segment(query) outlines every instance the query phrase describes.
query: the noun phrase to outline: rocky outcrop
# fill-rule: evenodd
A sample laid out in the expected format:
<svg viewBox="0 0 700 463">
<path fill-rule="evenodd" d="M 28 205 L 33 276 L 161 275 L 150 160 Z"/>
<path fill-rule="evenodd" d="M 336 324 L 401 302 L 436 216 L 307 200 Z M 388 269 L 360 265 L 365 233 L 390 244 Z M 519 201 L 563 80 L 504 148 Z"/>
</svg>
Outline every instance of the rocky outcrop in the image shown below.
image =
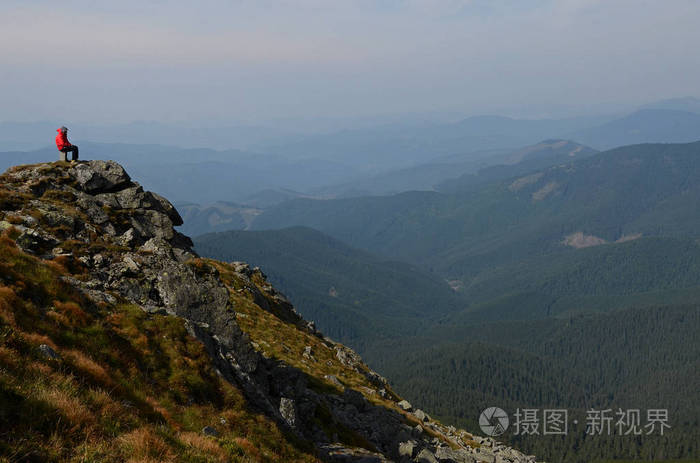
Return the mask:
<svg viewBox="0 0 700 463">
<path fill-rule="evenodd" d="M 150 313 L 167 314 L 184 319 L 190 333 L 203 343 L 219 373 L 225 378 L 241 387 L 251 405 L 274 419 L 300 438 L 313 442 L 323 460 L 336 462 L 534 462 L 532 458 L 490 440 L 478 440 L 467 432 L 444 426 L 392 393 L 386 379 L 367 367 L 355 352 L 326 338 L 296 312 L 290 302 L 265 281 L 265 275 L 243 263 L 233 263 L 226 267 L 240 286 L 237 290 L 224 283 L 217 267 L 199 258 L 193 250 L 191 240 L 174 229 L 183 222 L 180 215 L 166 199 L 147 191 L 131 179 L 121 166 L 111 161 L 91 161 L 74 164 L 58 163 L 14 168 L 3 175 L 3 186 L 16 197 L 0 213 L 0 229 L 13 229 L 17 244 L 26 251 L 46 259 L 63 259 L 62 263 L 74 269 L 77 276 L 65 279 L 98 304 L 133 303 Z M 303 346 L 302 362 L 317 363 L 318 349 L 327 349 L 336 363 L 359 379 L 355 384 L 343 383 L 334 374 L 316 377 L 300 368 L 265 354 L 241 327 L 234 290 L 250 296 L 247 301 L 294 329 L 294 333 L 318 340 L 317 347 Z M 213 427 L 204 434 L 216 436 Z M 42 355 L 51 356 L 48 348 Z"/>
</svg>

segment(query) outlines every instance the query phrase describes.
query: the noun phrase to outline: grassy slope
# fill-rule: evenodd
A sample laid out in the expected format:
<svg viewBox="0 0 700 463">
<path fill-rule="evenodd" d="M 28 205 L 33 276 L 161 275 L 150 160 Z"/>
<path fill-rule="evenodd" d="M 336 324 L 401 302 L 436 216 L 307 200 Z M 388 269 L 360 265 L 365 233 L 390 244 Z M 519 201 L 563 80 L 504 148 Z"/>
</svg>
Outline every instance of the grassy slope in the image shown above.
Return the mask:
<svg viewBox="0 0 700 463">
<path fill-rule="evenodd" d="M 0 241 L 0 461 L 180 461 L 187 462 L 250 461 L 316 461 L 312 451 L 283 433 L 272 421 L 248 408 L 241 392 L 216 374 L 202 345 L 188 335 L 181 320 L 173 317 L 145 314 L 139 307 L 123 304 L 95 306 L 59 278 L 70 273 L 60 262 L 43 262 L 19 251 L 6 233 Z M 37 349 L 43 343 L 59 352 L 60 359 L 48 360 Z M 203 426 L 213 426 L 221 433 L 217 438 L 202 436 Z"/>
<path fill-rule="evenodd" d="M 19 250 L 14 242 L 17 232 L 11 228 L 0 236 L 0 462 L 27 459 L 34 461 L 156 461 L 200 462 L 235 461 L 317 461 L 313 447 L 280 429 L 272 420 L 249 408 L 241 390 L 218 377 L 203 346 L 186 332 L 183 320 L 171 316 L 147 314 L 139 307 L 124 303 L 92 303 L 60 278 L 83 278 L 80 265 L 67 256 L 44 262 Z M 229 290 L 241 326 L 261 353 L 307 373 L 310 387 L 320 393 L 341 394 L 341 389 L 325 375 L 332 375 L 345 386 L 359 390 L 374 404 L 394 409 L 405 416 L 408 423 L 415 419 L 396 408 L 397 397 L 387 386 L 388 396 L 379 398 L 364 373 L 368 368 L 361 363 L 358 370 L 345 367 L 336 356 L 335 344 L 300 329 L 282 313 L 276 313 L 274 300 L 268 300 L 272 309 L 264 310 L 253 301 L 270 286 L 259 271 L 253 277 L 255 291 L 227 264 L 210 260 L 195 260 L 192 265 L 215 268 Z M 317 410 L 316 420 L 324 431 L 346 445 L 374 450 L 371 444 L 354 432 L 337 423 L 324 410 Z M 59 359 L 47 359 L 38 348 L 44 343 L 59 353 Z M 220 434 L 216 437 L 206 437 L 200 432 L 204 426 L 213 426 Z M 303 356 L 307 346 L 312 348 L 313 358 Z"/>
</svg>

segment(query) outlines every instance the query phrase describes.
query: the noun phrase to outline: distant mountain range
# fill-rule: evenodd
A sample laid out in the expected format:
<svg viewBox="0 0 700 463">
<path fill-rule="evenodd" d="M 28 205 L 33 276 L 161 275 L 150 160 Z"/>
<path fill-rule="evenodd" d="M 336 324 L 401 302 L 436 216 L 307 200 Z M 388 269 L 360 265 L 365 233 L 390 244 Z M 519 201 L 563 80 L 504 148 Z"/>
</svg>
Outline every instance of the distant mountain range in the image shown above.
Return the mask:
<svg viewBox="0 0 700 463">
<path fill-rule="evenodd" d="M 673 98 L 650 103 L 642 106 L 640 109 L 659 109 L 691 112 L 700 114 L 700 98 L 690 97 L 682 97 L 678 98 Z"/>
<path fill-rule="evenodd" d="M 465 187 L 453 181 L 453 193 L 413 192 L 390 196 L 317 201 L 295 200 L 264 211 L 251 223 L 254 230 L 302 226 L 314 228 L 361 249 L 425 268 L 447 280 L 464 295 L 469 304 L 457 323 L 463 323 L 479 311 L 479 318 L 496 320 L 546 317 L 579 310 L 602 310 L 692 299 L 700 286 L 700 216 L 700 185 L 694 180 L 700 177 L 700 142 L 690 144 L 634 145 L 585 157 L 538 171 L 474 186 L 472 179 L 463 179 Z"/>
<path fill-rule="evenodd" d="M 591 154 L 596 150 L 565 140 L 547 140 L 536 144 L 516 149 L 487 150 L 440 157 L 423 164 L 356 179 L 352 181 L 315 190 L 317 194 L 326 197 L 352 197 L 393 194 L 414 190 L 428 191 L 443 188 L 442 183 L 460 176 L 473 178 L 476 183 L 488 182 L 500 176 L 512 176 L 516 172 L 524 172 Z M 517 167 L 504 167 L 517 164 Z"/>
<path fill-rule="evenodd" d="M 693 112 L 699 105 L 695 98 L 659 102 L 622 117 L 607 116 L 563 119 L 517 119 L 499 116 L 476 116 L 452 123 L 413 122 L 320 134 L 302 135 L 258 127 L 202 128 L 183 128 L 155 123 L 136 123 L 110 127 L 80 126 L 71 131 L 71 139 L 81 146 L 83 159 L 113 159 L 123 163 L 149 187 L 179 202 L 193 202 L 205 205 L 225 201 L 265 208 L 299 195 L 322 198 L 393 194 L 413 190 L 432 190 L 445 181 L 493 166 L 513 163 L 521 149 L 542 149 L 541 140 L 566 140 L 596 149 L 604 149 L 641 142 L 675 143 L 700 140 L 700 114 Z M 56 123 L 16 123 L 0 123 L 0 160 L 0 169 L 20 162 L 38 162 L 57 158 L 52 145 Z M 546 167 L 548 151 L 544 149 L 540 160 L 528 159 L 531 168 Z M 21 148 L 36 151 L 7 151 Z"/>
<path fill-rule="evenodd" d="M 604 123 L 610 118 L 582 118 L 555 120 L 538 120 L 516 119 L 499 116 L 475 116 L 450 124 L 441 124 L 406 127 L 382 127 L 312 136 L 298 142 L 275 146 L 265 146 L 261 150 L 293 158 L 319 157 L 344 163 L 357 169 L 362 169 L 368 173 L 379 173 L 428 163 L 439 157 L 455 155 L 466 155 L 487 150 L 511 150 L 547 139 L 555 138 Z"/>
<path fill-rule="evenodd" d="M 627 116 L 598 126 L 580 130 L 572 133 L 570 137 L 579 142 L 601 149 L 611 148 L 625 145 L 641 143 L 680 143 L 696 141 L 700 140 L 700 114 L 692 112 L 664 109 L 643 109 Z"/>
<path fill-rule="evenodd" d="M 478 172 L 471 174 L 464 174 L 456 178 L 452 177 L 436 185 L 437 190 L 443 192 L 455 192 L 472 190 L 486 184 L 536 171 L 548 167 L 584 158 L 597 153 L 595 149 L 567 140 L 547 140 L 537 144 L 504 153 L 504 163 L 481 168 Z"/>
<path fill-rule="evenodd" d="M 159 145 L 98 144 L 85 142 L 80 144 L 82 159 L 112 159 L 122 163 L 138 174 L 148 188 L 173 198 L 183 204 L 201 204 L 200 209 L 209 210 L 219 202 L 232 202 L 255 208 L 266 208 L 294 198 L 326 198 L 386 194 L 412 190 L 430 190 L 441 182 L 466 172 L 474 172 L 480 168 L 503 162 L 512 162 L 521 150 L 495 150 L 464 154 L 446 159 L 438 159 L 428 164 L 371 175 L 336 162 L 309 159 L 292 161 L 284 157 L 233 150 L 219 151 L 208 149 L 184 149 Z M 0 168 L 6 168 L 15 163 L 37 163 L 58 158 L 54 148 L 44 148 L 36 151 L 0 153 Z M 543 158 L 528 168 L 558 161 L 548 157 L 552 148 L 545 142 L 522 150 Z M 218 228 L 209 229 L 198 228 L 190 230 L 195 234 L 211 231 L 222 231 Z M 225 219 L 236 229 L 241 221 Z M 566 155 L 567 145 L 560 149 L 560 154 Z M 588 148 L 580 154 L 589 152 Z"/>
<path fill-rule="evenodd" d="M 393 196 L 343 199 L 322 201 L 298 199 L 267 210 L 253 221 L 253 229 L 264 229 L 305 226 L 317 229 L 357 247 L 423 265 L 435 265 L 456 276 L 471 274 L 481 261 L 490 262 L 501 254 L 503 259 L 512 258 L 514 248 L 521 257 L 527 248 L 534 254 L 565 249 L 562 243 L 568 235 L 579 232 L 613 242 L 623 236 L 641 233 L 645 236 L 687 236 L 697 230 L 698 184 L 694 180 L 700 173 L 700 143 L 662 145 L 639 145 L 620 148 L 523 176 L 495 182 L 463 195 L 428 192 L 409 192 Z"/>
</svg>

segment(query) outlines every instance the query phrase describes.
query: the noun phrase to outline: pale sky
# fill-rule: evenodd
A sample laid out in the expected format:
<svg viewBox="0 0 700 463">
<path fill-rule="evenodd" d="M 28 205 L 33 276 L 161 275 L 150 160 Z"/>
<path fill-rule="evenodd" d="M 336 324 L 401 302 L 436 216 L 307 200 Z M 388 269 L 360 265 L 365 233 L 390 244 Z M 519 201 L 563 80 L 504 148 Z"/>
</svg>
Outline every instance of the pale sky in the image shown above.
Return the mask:
<svg viewBox="0 0 700 463">
<path fill-rule="evenodd" d="M 467 114 L 512 112 L 517 108 L 532 108 L 533 116 L 557 107 L 580 114 L 611 103 L 638 104 L 671 97 L 700 96 L 700 0 L 688 0 L 200 0 L 196 2 L 179 0 L 3 0 L 0 6 L 0 121 L 55 119 L 105 123 L 139 120 L 178 121 L 244 121 L 259 123 L 278 118 L 341 116 L 346 117 L 428 111 L 457 111 Z"/>
</svg>

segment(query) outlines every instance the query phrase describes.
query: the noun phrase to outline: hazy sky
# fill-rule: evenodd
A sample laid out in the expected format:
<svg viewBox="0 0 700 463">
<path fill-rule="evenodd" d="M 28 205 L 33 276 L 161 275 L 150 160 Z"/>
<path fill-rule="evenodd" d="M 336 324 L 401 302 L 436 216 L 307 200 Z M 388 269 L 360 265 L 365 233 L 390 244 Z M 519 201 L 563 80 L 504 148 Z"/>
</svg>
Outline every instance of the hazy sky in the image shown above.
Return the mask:
<svg viewBox="0 0 700 463">
<path fill-rule="evenodd" d="M 677 96 L 700 95 L 700 1 L 696 0 L 257 0 L 49 0 L 2 0 L 0 7 L 0 120 L 32 120 L 51 119 L 100 122 L 143 120 L 180 121 L 210 120 L 263 122 L 270 119 L 294 117 L 357 116 L 373 114 L 451 110 L 467 114 L 522 112 L 542 115 L 554 108 L 579 114 L 609 103 L 640 103 Z"/>
</svg>

